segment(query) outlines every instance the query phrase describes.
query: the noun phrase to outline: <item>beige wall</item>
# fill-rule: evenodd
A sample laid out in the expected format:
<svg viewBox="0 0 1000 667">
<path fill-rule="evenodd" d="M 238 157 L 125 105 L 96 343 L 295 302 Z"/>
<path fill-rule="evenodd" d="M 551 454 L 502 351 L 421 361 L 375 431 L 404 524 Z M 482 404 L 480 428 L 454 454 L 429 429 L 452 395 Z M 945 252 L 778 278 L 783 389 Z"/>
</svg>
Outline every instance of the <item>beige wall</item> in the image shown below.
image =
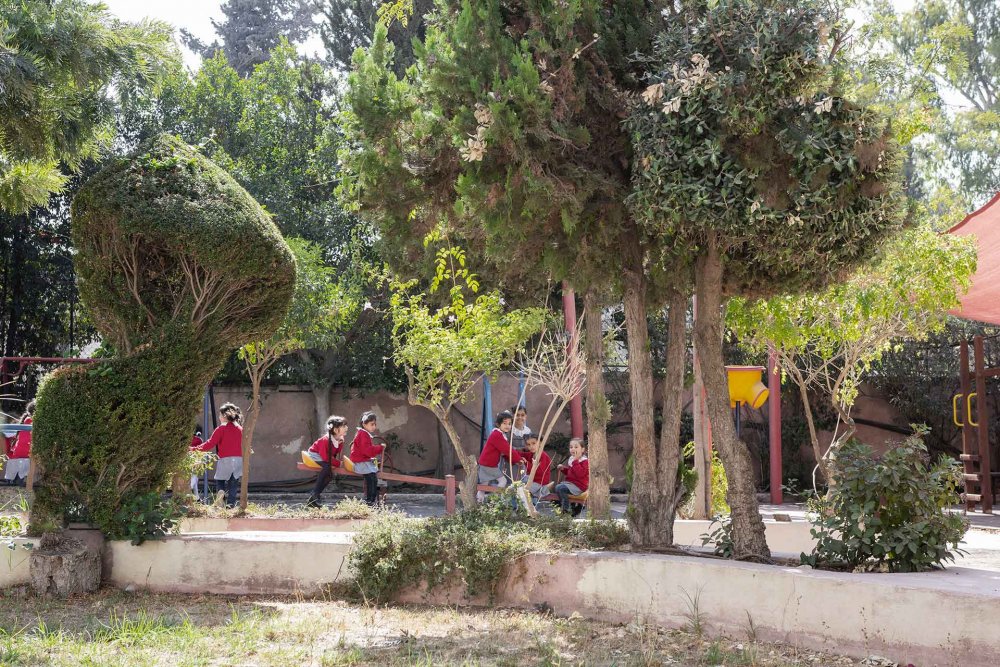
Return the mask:
<svg viewBox="0 0 1000 667">
<path fill-rule="evenodd" d="M 307 448 L 319 435 L 314 414 L 314 398 L 309 387 L 284 386 L 265 390 L 262 416 L 256 427 L 251 480 L 259 482 L 305 478 L 296 468 L 300 451 Z M 429 473 L 439 471 L 440 444 L 448 442 L 432 414 L 425 408 L 408 405 L 405 396 L 383 392 L 345 397 L 345 389 L 335 387 L 331 392 L 331 413 L 345 416 L 350 427 L 348 441 L 352 438 L 360 416 L 364 411 L 373 410 L 378 414 L 381 432 L 397 435 L 401 446 L 392 452 L 393 466 L 406 473 Z M 479 427 L 482 408 L 482 385 L 478 382 L 468 400 L 460 406 L 453 419 L 467 452 L 478 452 L 480 440 Z M 857 417 L 903 426 L 905 422 L 886 400 L 868 391 L 863 391 L 852 413 Z M 632 432 L 626 428 L 609 435 L 609 462 L 616 489 L 624 486 L 624 467 L 632 445 Z M 514 406 L 517 397 L 518 383 L 516 374 L 501 374 L 493 386 L 493 413 Z M 870 426 L 858 425 L 857 437 L 879 451 L 884 451 L 889 443 L 901 441 L 902 435 Z M 537 431 L 548 401 L 542 390 L 528 390 L 526 399 L 529 411 L 528 424 Z M 220 387 L 215 389 L 216 406 L 231 401 L 245 408 L 249 402 L 249 387 Z M 571 432 L 567 410 L 559 418 L 554 432 L 567 434 Z M 620 406 L 614 406 L 613 421 L 629 421 L 629 415 L 623 413 Z M 829 444 L 832 433 L 820 432 L 823 445 Z M 811 448 L 804 442 L 804 455 L 811 458 Z M 758 410 L 757 415 L 751 414 L 748 419 L 762 419 L 764 414 Z M 690 401 L 690 391 L 685 390 L 685 405 Z M 406 451 L 409 444 L 417 445 L 413 453 Z"/>
</svg>

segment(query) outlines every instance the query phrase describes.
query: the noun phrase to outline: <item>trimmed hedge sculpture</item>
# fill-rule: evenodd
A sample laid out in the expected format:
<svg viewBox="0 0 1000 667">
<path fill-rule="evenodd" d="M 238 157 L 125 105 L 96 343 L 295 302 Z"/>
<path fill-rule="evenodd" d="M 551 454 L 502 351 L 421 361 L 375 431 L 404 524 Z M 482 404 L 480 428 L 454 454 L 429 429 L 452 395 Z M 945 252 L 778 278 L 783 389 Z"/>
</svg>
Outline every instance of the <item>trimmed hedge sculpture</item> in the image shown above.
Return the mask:
<svg viewBox="0 0 1000 667">
<path fill-rule="evenodd" d="M 78 193 L 72 205 L 72 231 L 80 295 L 103 338 L 119 355 L 88 367 L 63 367 L 44 380 L 37 397 L 33 452 L 44 473 L 32 507 L 31 530 L 36 533 L 63 526 L 68 518 L 82 517 L 113 537 L 133 536 L 144 509 L 157 506 L 151 495 L 160 493 L 186 454 L 192 421 L 200 409 L 202 391 L 222 366 L 228 351 L 270 335 L 283 319 L 293 292 L 295 273 L 294 257 L 267 213 L 229 174 L 180 140 L 164 134 L 144 146 L 134 157 L 117 161 L 93 177 Z"/>
</svg>

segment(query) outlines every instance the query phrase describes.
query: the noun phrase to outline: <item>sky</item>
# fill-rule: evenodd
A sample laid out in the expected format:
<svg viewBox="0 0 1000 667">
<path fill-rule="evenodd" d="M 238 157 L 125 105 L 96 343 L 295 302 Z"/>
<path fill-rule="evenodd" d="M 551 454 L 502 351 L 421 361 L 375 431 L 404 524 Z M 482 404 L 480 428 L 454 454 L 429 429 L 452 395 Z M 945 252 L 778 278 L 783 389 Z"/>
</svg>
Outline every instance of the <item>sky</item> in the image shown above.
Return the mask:
<svg viewBox="0 0 1000 667">
<path fill-rule="evenodd" d="M 204 41 L 211 42 L 215 37 L 211 19 L 221 20 L 220 0 L 102 0 L 117 17 L 130 21 L 138 21 L 145 17 L 161 19 L 179 28 L 185 28 Z M 302 52 L 311 55 L 322 51 L 322 44 L 317 34 L 299 47 Z M 198 56 L 183 48 L 185 61 L 189 68 L 196 70 L 200 63 Z M 892 0 L 898 11 L 904 11 L 912 7 L 914 0 Z"/>
</svg>

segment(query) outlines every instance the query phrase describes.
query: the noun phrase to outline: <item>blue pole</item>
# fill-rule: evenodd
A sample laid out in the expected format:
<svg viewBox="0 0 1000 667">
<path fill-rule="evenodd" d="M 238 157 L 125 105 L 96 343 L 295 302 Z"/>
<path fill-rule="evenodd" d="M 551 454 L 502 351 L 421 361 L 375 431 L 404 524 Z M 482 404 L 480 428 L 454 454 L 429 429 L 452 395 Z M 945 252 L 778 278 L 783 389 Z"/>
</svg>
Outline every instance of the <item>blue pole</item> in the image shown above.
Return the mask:
<svg viewBox="0 0 1000 667">
<path fill-rule="evenodd" d="M 483 375 L 483 407 L 481 437 L 481 444 L 480 451 L 482 451 L 486 440 L 493 427 L 491 384 L 488 376 Z"/>
<path fill-rule="evenodd" d="M 526 379 L 524 371 L 519 371 L 519 380 L 518 399 L 515 408 L 524 407 L 526 410 L 526 398 L 525 391 Z"/>
</svg>

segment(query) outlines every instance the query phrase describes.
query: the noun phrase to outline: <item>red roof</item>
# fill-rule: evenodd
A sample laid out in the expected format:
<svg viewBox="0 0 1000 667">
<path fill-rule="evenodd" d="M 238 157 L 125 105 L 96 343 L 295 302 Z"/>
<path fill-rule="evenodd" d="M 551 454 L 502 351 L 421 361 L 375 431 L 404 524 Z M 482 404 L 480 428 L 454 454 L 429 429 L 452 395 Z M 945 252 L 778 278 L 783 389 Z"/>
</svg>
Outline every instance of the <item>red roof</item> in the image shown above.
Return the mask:
<svg viewBox="0 0 1000 667">
<path fill-rule="evenodd" d="M 1000 325 L 1000 192 L 991 201 L 978 210 L 968 215 L 964 220 L 948 231 L 958 236 L 974 235 L 978 243 L 978 257 L 977 270 L 972 279 L 971 287 L 961 299 L 961 309 L 951 311 L 954 315 L 967 319 Z"/>
</svg>

